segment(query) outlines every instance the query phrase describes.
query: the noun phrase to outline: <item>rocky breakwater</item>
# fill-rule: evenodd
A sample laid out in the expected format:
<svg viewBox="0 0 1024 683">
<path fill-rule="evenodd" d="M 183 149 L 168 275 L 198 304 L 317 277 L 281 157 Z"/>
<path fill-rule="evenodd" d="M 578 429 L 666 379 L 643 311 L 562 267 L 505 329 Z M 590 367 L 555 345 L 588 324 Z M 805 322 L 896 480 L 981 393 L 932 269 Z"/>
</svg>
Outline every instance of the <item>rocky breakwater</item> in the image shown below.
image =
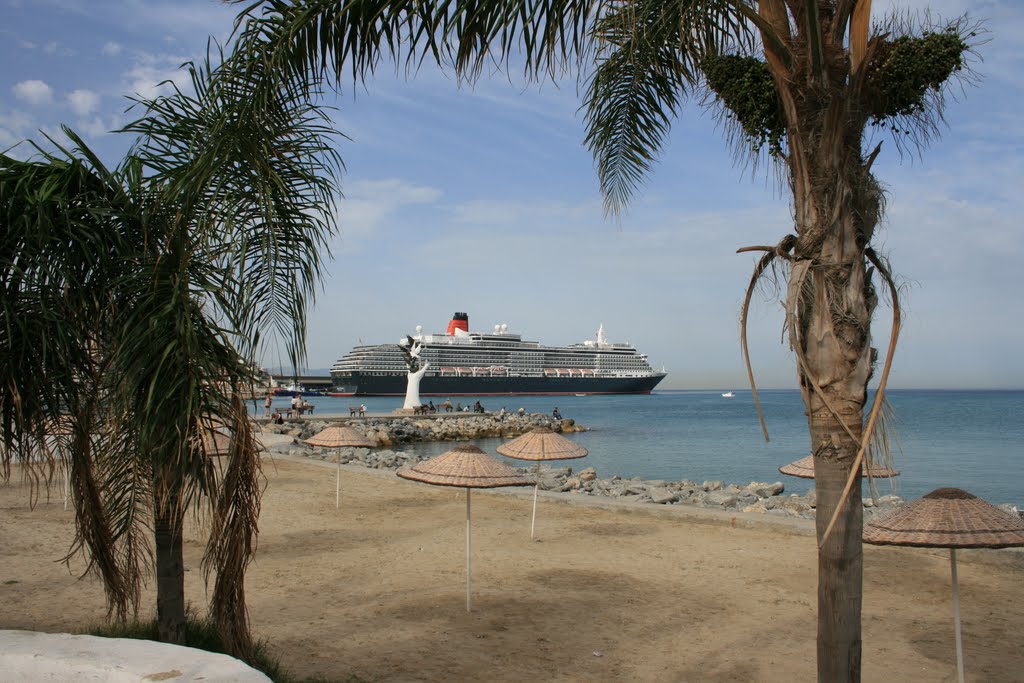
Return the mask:
<svg viewBox="0 0 1024 683">
<path fill-rule="evenodd" d="M 293 437 L 293 441 L 272 447 L 270 451 L 378 469 L 398 469 L 424 459 L 416 454 L 402 450 L 400 445 L 421 441 L 459 441 L 499 437 L 511 438 L 543 425 L 559 432 L 586 431 L 570 419 L 556 420 L 548 415 L 535 414 L 507 414 L 503 419 L 496 414 L 473 415 L 462 414 L 421 417 L 377 417 L 345 421 L 346 425 L 356 429 L 380 446 L 374 449 L 356 448 L 325 449 L 308 447 L 302 441 L 331 425 L 331 421 L 309 419 L 283 425 L 265 425 L 264 430 Z M 640 504 L 667 505 L 685 505 L 747 513 L 814 519 L 817 499 L 813 490 L 806 495 L 786 494 L 783 482 L 752 482 L 746 485 L 730 484 L 718 480 L 697 482 L 687 480 L 671 481 L 599 476 L 593 466 L 576 471 L 571 467 L 530 466 L 517 468 L 520 472 L 536 478 L 540 489 L 563 495 L 602 497 Z M 904 501 L 896 495 L 881 495 L 876 498 L 866 496 L 863 503 L 865 519 L 891 510 Z"/>
<path fill-rule="evenodd" d="M 639 504 L 686 505 L 747 513 L 811 519 L 815 518 L 816 498 L 814 490 L 805 495 L 793 494 L 786 495 L 783 482 L 751 482 L 745 485 L 729 484 L 719 480 L 696 482 L 687 480 L 671 481 L 619 477 L 600 478 L 594 468 L 589 467 L 574 473 L 570 466 L 558 468 L 545 468 L 529 471 L 536 476 L 540 489 L 572 495 L 606 497 Z M 904 501 L 897 495 L 880 495 L 876 498 L 864 497 L 864 519 L 890 511 Z M 524 474 L 528 468 L 519 468 Z"/>
<path fill-rule="evenodd" d="M 388 448 L 408 443 L 426 441 L 460 441 L 517 436 L 538 427 L 547 427 L 557 432 L 568 433 L 586 431 L 585 427 L 578 425 L 571 419 L 558 419 L 539 413 L 511 413 L 503 415 L 492 413 L 479 414 L 467 413 L 440 413 L 427 416 L 394 416 L 372 417 L 347 420 L 319 420 L 311 418 L 279 425 L 268 424 L 262 428 L 267 432 L 288 435 L 301 442 L 335 423 L 343 424 L 356 430 L 381 447 Z"/>
</svg>

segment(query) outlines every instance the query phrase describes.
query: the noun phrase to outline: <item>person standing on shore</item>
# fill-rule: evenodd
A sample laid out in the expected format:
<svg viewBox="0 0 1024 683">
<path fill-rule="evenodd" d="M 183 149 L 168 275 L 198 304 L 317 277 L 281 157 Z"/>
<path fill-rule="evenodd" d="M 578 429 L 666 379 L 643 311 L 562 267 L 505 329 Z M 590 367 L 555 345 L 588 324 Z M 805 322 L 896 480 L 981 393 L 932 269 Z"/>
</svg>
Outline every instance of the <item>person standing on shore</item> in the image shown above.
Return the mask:
<svg viewBox="0 0 1024 683">
<path fill-rule="evenodd" d="M 265 417 L 271 417 L 272 396 L 272 392 L 268 391 L 265 398 Z"/>
<path fill-rule="evenodd" d="M 560 412 L 557 406 L 556 406 L 553 411 L 552 415 L 554 419 L 559 420 L 563 419 L 562 418 Z"/>
</svg>

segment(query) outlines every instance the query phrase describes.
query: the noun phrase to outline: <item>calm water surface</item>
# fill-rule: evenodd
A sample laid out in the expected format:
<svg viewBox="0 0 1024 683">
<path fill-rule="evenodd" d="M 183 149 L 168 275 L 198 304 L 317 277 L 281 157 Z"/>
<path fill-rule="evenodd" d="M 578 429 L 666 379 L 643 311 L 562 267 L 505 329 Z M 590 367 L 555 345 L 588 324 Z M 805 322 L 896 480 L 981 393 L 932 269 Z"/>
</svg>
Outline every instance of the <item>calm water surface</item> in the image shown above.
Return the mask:
<svg viewBox="0 0 1024 683">
<path fill-rule="evenodd" d="M 481 397 L 481 402 L 489 410 L 525 408 L 529 412 L 549 413 L 557 405 L 565 418 L 573 418 L 591 430 L 570 437 L 591 451 L 586 460 L 564 461 L 576 469 L 593 465 L 600 475 L 672 480 L 721 480 L 744 484 L 750 481 L 783 481 L 790 492 L 806 492 L 813 482 L 779 474 L 777 468 L 809 453 L 809 444 L 804 409 L 798 391 L 767 391 L 760 394 L 771 440 L 764 442 L 750 391 L 735 391 L 735 398 L 723 398 L 718 391 L 660 391 L 648 396 L 531 397 Z M 878 494 L 896 493 L 909 500 L 946 485 L 962 488 L 993 503 L 1013 503 L 1024 508 L 1024 391 L 930 391 L 892 390 L 888 398 L 894 410 L 894 459 L 902 475 L 890 481 L 877 480 Z M 348 404 L 364 403 L 371 413 L 385 413 L 401 406 L 401 398 L 306 398 L 317 406 L 317 412 L 347 413 Z M 407 445 L 404 449 L 434 455 L 450 449 L 450 442 Z M 492 453 L 499 439 L 482 439 L 476 444 Z M 287 406 L 288 399 L 278 398 L 274 405 Z"/>
</svg>

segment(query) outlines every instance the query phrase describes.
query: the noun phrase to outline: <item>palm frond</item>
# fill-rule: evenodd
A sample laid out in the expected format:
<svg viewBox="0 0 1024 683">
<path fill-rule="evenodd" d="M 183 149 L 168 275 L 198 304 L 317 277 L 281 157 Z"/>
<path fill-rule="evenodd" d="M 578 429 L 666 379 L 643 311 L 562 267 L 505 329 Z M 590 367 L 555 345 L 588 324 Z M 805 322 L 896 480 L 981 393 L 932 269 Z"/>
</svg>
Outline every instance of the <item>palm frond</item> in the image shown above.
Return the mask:
<svg viewBox="0 0 1024 683">
<path fill-rule="evenodd" d="M 252 103 L 252 94 L 268 77 L 263 71 L 249 72 L 230 60 L 214 70 L 209 55 L 203 65 L 188 64 L 194 96 L 174 87 L 173 94 L 141 103 L 147 114 L 124 129 L 143 136 L 135 151 L 154 172 L 153 181 L 168 185 L 168 198 L 178 211 L 189 211 L 201 263 L 212 264 L 203 277 L 213 315 L 223 316 L 244 356 L 252 358 L 251 341 L 274 333 L 285 339 L 291 355 L 300 357 L 304 346 L 305 310 L 322 276 L 322 264 L 329 255 L 328 241 L 337 228 L 330 209 L 336 192 L 335 177 L 342 164 L 333 144 L 335 133 L 325 112 L 295 88 L 274 88 L 275 97 L 259 108 Z"/>
<path fill-rule="evenodd" d="M 674 51 L 662 46 L 649 52 L 627 43 L 603 59 L 589 80 L 584 100 L 587 132 L 585 143 L 594 157 L 606 213 L 616 215 L 627 205 L 659 155 L 686 88 L 685 82 L 679 75 Z"/>
<path fill-rule="evenodd" d="M 227 462 L 214 503 L 210 537 L 203 560 L 204 571 L 208 581 L 211 571 L 216 573 L 211 601 L 211 615 L 221 635 L 228 634 L 225 640 L 238 648 L 233 654 L 240 657 L 249 653 L 243 651 L 250 643 L 244 588 L 244 574 L 255 552 L 260 508 L 260 474 L 259 449 L 246 408 L 239 394 L 235 392 L 232 407 L 230 429 L 232 437 L 226 458 Z"/>
<path fill-rule="evenodd" d="M 825 37 L 823 33 L 817 0 L 804 0 L 802 13 L 805 21 L 798 28 L 806 40 L 808 56 L 810 62 L 809 67 L 812 81 L 822 86 L 826 86 L 828 76 L 825 66 L 826 61 L 824 47 Z"/>
<path fill-rule="evenodd" d="M 413 69 L 428 57 L 439 63 L 450 61 L 462 77 L 475 78 L 490 61 L 507 67 L 510 57 L 522 58 L 527 74 L 559 73 L 569 62 L 587 55 L 591 43 L 590 24 L 601 12 L 605 1 L 567 0 L 540 2 L 529 0 L 502 0 L 494 3 L 477 0 L 444 0 L 434 3 L 394 3 L 387 0 L 316 0 L 300 3 L 272 0 L 248 5 L 238 19 L 240 51 L 255 59 L 267 59 L 285 78 L 298 82 L 332 80 L 338 85 L 347 73 L 355 83 L 366 79 L 386 58 Z"/>
<path fill-rule="evenodd" d="M 27 445 L 34 440 L 40 447 L 51 420 L 65 413 L 75 394 L 85 390 L 77 379 L 89 373 L 94 360 L 91 350 L 97 324 L 109 311 L 105 285 L 121 265 L 111 263 L 108 254 L 120 252 L 125 233 L 110 229 L 109 214 L 125 204 L 117 173 L 108 171 L 71 131 L 66 131 L 77 147 L 77 153 L 58 147 L 57 154 L 39 150 L 39 157 L 24 162 L 0 154 L 0 349 L 0 423 L 5 441 L 3 462 L 28 452 L 14 446 L 20 442 Z"/>
<path fill-rule="evenodd" d="M 725 4 L 696 0 L 665 4 L 654 0 L 629 0 L 609 4 L 607 13 L 596 22 L 594 36 L 598 47 L 598 64 L 587 82 L 584 100 L 587 134 L 585 142 L 594 156 L 606 212 L 616 215 L 628 203 L 659 155 L 679 107 L 698 84 L 703 55 L 720 51 L 727 42 L 749 38 L 743 19 Z"/>
</svg>

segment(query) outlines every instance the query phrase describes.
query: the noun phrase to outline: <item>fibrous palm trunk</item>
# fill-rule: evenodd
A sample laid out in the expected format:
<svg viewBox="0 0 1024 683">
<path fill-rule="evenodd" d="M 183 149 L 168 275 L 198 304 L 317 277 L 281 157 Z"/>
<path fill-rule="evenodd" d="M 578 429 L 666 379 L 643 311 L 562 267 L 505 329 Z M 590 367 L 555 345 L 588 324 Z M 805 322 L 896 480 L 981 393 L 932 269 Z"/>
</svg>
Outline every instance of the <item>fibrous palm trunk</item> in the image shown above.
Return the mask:
<svg viewBox="0 0 1024 683">
<path fill-rule="evenodd" d="M 875 297 L 865 270 L 865 249 L 877 219 L 877 190 L 859 153 L 859 133 L 839 124 L 832 129 L 822 128 L 791 143 L 791 165 L 799 236 L 794 252 L 788 303 L 791 319 L 790 336 L 798 355 L 800 380 L 807 412 L 817 492 L 818 584 L 818 681 L 860 681 L 860 620 L 863 565 L 861 534 L 863 523 L 859 476 L 844 503 L 842 494 L 859 449 L 872 356 L 869 327 Z M 846 113 L 825 110 L 819 120 L 847 123 Z M 826 540 L 825 529 L 840 504 L 842 509 Z"/>
<path fill-rule="evenodd" d="M 790 340 L 798 357 L 798 371 L 807 413 L 815 470 L 817 535 L 819 546 L 818 569 L 818 680 L 831 683 L 861 680 L 861 608 L 863 575 L 861 486 L 859 476 L 844 503 L 842 494 L 860 446 L 868 382 L 872 372 L 870 322 L 876 300 L 866 266 L 866 250 L 877 222 L 880 194 L 860 151 L 862 127 L 844 95 L 826 97 L 818 111 L 800 110 L 801 130 L 791 127 L 789 159 L 798 237 L 793 253 L 788 298 Z M 843 505 L 832 531 L 825 537 L 826 529 L 839 505 Z"/>
<path fill-rule="evenodd" d="M 154 522 L 157 600 L 158 638 L 163 642 L 186 645 L 186 629 L 184 583 L 183 541 L 183 511 L 180 506 L 177 494 L 172 491 L 159 492 L 159 484 L 155 484 L 156 491 L 154 503 Z"/>
</svg>

